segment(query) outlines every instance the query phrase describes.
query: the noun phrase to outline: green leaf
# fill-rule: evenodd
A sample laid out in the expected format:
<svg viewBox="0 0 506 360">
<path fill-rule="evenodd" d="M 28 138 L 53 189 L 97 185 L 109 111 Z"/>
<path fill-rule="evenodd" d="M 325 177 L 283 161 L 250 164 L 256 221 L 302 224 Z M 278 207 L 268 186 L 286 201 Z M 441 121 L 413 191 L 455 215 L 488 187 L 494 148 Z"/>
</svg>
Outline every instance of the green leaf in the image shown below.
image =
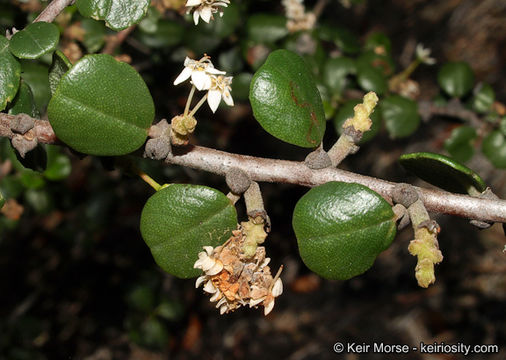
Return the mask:
<svg viewBox="0 0 506 360">
<path fill-rule="evenodd" d="M 236 230 L 237 222 L 237 217 L 235 208 L 227 197 L 222 193 L 209 187 L 193 185 L 174 184 L 162 189 L 149 198 L 142 211 L 140 227 L 143 238 L 149 247 L 156 262 L 164 271 L 181 278 L 189 278 L 198 276 L 202 271 L 193 268 L 199 252 L 203 251 L 203 246 L 211 246 L 215 247 L 225 242 L 231 235 L 232 230 Z"/>
<path fill-rule="evenodd" d="M 105 20 L 107 26 L 114 30 L 119 31 L 139 22 L 147 12 L 150 1 L 148 0 L 77 0 L 76 4 L 79 11 L 84 17 L 90 17 L 97 20 Z"/>
<path fill-rule="evenodd" d="M 53 207 L 53 201 L 48 192 L 43 189 L 28 189 L 24 194 L 24 200 L 28 206 L 34 209 L 37 213 L 42 214 L 48 214 Z"/>
<path fill-rule="evenodd" d="M 322 76 L 324 84 L 334 93 L 340 94 L 344 89 L 349 82 L 347 76 L 356 72 L 356 67 L 352 59 L 345 57 L 338 57 L 336 58 L 327 60 L 327 62 L 325 63 Z"/>
<path fill-rule="evenodd" d="M 303 261 L 312 271 L 325 278 L 345 280 L 361 274 L 370 268 L 378 255 L 390 245 L 396 234 L 396 225 L 393 212 L 390 205 L 379 195 L 365 186 L 353 183 L 330 182 L 323 185 L 313 188 L 298 201 L 293 214 L 293 226 L 298 242 L 299 251 Z"/>
<path fill-rule="evenodd" d="M 226 73 L 234 74 L 240 72 L 243 66 L 243 63 L 239 47 L 234 47 L 227 51 L 221 52 L 218 58 L 219 69 L 228 72 Z M 236 79 L 234 76 L 234 86 Z"/>
<path fill-rule="evenodd" d="M 505 135 L 498 130 L 489 133 L 483 141 L 482 146 L 482 150 L 485 155 L 496 168 L 506 169 L 506 140 Z"/>
<path fill-rule="evenodd" d="M 486 83 L 479 84 L 479 86 L 473 97 L 472 102 L 472 108 L 476 111 L 481 113 L 485 113 L 491 110 L 491 108 L 495 100 L 495 93 L 493 89 L 490 85 Z"/>
<path fill-rule="evenodd" d="M 154 104 L 148 89 L 141 77 L 130 65 L 116 61 L 112 56 L 102 54 L 86 56 L 77 63 L 62 77 L 54 95 L 48 107 L 48 116 L 55 133 L 59 139 L 74 149 L 85 154 L 100 155 L 121 155 L 129 153 L 139 148 L 144 142 L 147 136 L 147 131 L 154 117 Z"/>
<path fill-rule="evenodd" d="M 72 169 L 71 162 L 68 156 L 61 153 L 61 148 L 57 146 L 49 145 L 46 146 L 47 158 L 47 165 L 46 169 L 43 174 L 48 179 L 54 181 L 58 181 L 67 178 L 70 174 Z"/>
<path fill-rule="evenodd" d="M 51 96 L 48 75 L 48 67 L 39 63 L 35 60 L 24 60 L 21 62 L 22 70 L 21 78 L 31 87 L 36 107 L 39 113 L 44 113 Z"/>
<path fill-rule="evenodd" d="M 3 207 L 6 201 L 6 200 L 3 195 L 1 190 L 0 192 L 0 210 Z"/>
<path fill-rule="evenodd" d="M 342 126 L 347 119 L 354 117 L 354 107 L 362 101 L 356 99 L 354 100 L 349 100 L 339 107 L 338 111 L 333 121 L 336 130 L 338 134 L 342 134 L 343 130 Z M 359 144 L 362 144 L 368 141 L 374 137 L 378 132 L 381 126 L 381 112 L 379 107 L 376 107 L 370 117 L 372 121 L 372 125 L 370 130 L 364 133 L 362 138 Z"/>
<path fill-rule="evenodd" d="M 106 28 L 103 22 L 87 18 L 86 18 L 81 21 L 81 27 L 85 32 L 82 41 L 88 53 L 94 53 L 101 49 L 105 42 L 106 36 Z"/>
<path fill-rule="evenodd" d="M 469 126 L 459 126 L 453 130 L 449 138 L 445 140 L 444 147 L 452 157 L 461 162 L 465 162 L 471 159 L 474 153 L 474 148 L 473 143 L 477 136 L 475 129 Z"/>
<path fill-rule="evenodd" d="M 285 50 L 276 50 L 270 54 L 266 61 L 254 75 L 251 84 L 249 97 L 255 118 L 268 133 L 286 142 L 303 147 L 314 148 L 320 144 L 324 133 L 326 124 L 323 106 L 317 87 L 303 59 L 295 53 Z"/>
<path fill-rule="evenodd" d="M 36 59 L 45 54 L 55 50 L 58 44 L 60 34 L 57 26 L 51 23 L 43 22 L 37 22 L 29 25 L 24 29 L 13 35 L 10 41 L 9 49 L 16 57 L 24 59 Z"/>
<path fill-rule="evenodd" d="M 8 113 L 12 115 L 23 113 L 27 114 L 33 117 L 38 117 L 38 112 L 36 108 L 33 94 L 29 86 L 22 80 L 15 98 L 10 105 Z"/>
<path fill-rule="evenodd" d="M 381 74 L 385 76 L 389 76 L 393 74 L 395 70 L 395 66 L 394 62 L 392 58 L 389 54 L 378 54 L 373 51 L 367 51 L 361 55 L 357 60 L 357 67 L 367 68 L 369 65 L 378 70 L 380 70 Z"/>
<path fill-rule="evenodd" d="M 45 186 L 45 181 L 43 177 L 39 172 L 28 169 L 26 169 L 21 173 L 20 180 L 24 187 L 28 189 L 39 189 Z"/>
<path fill-rule="evenodd" d="M 141 312 L 150 313 L 153 309 L 155 305 L 155 295 L 153 291 L 149 286 L 145 285 L 138 285 L 128 294 L 127 301 L 130 306 Z"/>
<path fill-rule="evenodd" d="M 420 117 L 418 113 L 418 106 L 416 102 L 410 99 L 397 95 L 393 95 L 385 98 L 380 101 L 380 107 L 386 126 L 391 138 L 400 138 L 409 136 L 416 131 L 420 123 Z"/>
<path fill-rule="evenodd" d="M 347 29 L 333 26 L 323 25 L 318 30 L 318 35 L 320 39 L 327 41 L 332 42 L 344 52 L 350 54 L 357 54 L 360 50 L 360 44 L 357 37 L 351 32 Z"/>
<path fill-rule="evenodd" d="M 439 71 L 437 79 L 440 86 L 448 95 L 459 98 L 467 94 L 472 89 L 474 82 L 474 75 L 470 66 L 464 62 L 450 62 L 443 65 Z"/>
<path fill-rule="evenodd" d="M 51 94 L 54 94 L 57 86 L 61 78 L 72 66 L 70 60 L 60 51 L 58 50 L 53 53 L 53 57 L 51 67 L 50 65 L 48 77 L 50 88 Z"/>
<path fill-rule="evenodd" d="M 362 89 L 368 92 L 373 91 L 380 95 L 384 94 L 388 90 L 388 85 L 387 80 L 380 69 L 376 68 L 371 65 L 363 63 L 357 63 L 357 81 Z"/>
<path fill-rule="evenodd" d="M 451 192 L 467 194 L 474 194 L 473 188 L 482 193 L 487 187 L 482 178 L 472 170 L 460 163 L 446 156 L 438 154 L 425 152 L 403 154 L 399 159 L 400 164 L 407 170 L 411 172 L 423 180 L 431 184 Z"/>
<path fill-rule="evenodd" d="M 0 35 L 0 111 L 4 110 L 8 103 L 12 101 L 17 93 L 20 81 L 21 66 L 14 56 L 13 57 L 9 50 L 9 41 L 4 36 Z"/>
<path fill-rule="evenodd" d="M 265 14 L 254 14 L 248 18 L 246 26 L 248 39 L 256 43 L 273 43 L 289 34 L 286 26 L 286 19 L 284 16 Z"/>
</svg>

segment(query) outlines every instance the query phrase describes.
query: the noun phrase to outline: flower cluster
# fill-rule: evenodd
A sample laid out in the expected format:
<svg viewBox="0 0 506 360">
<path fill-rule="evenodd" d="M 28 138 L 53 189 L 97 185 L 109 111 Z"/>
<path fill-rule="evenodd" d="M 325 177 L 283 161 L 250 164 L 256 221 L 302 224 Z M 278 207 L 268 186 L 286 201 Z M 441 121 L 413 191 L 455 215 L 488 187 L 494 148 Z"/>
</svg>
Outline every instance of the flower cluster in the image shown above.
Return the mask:
<svg viewBox="0 0 506 360">
<path fill-rule="evenodd" d="M 213 113 L 217 110 L 218 106 L 222 99 L 228 106 L 233 106 L 234 104 L 231 94 L 231 89 L 232 77 L 223 76 L 226 72 L 215 69 L 209 57 L 207 55 L 199 60 L 194 60 L 187 57 L 184 62 L 185 67 L 183 70 L 175 80 L 173 85 L 177 85 L 191 78 L 191 83 L 199 90 L 208 90 L 207 101 Z"/>
<path fill-rule="evenodd" d="M 291 32 L 295 32 L 303 30 L 308 30 L 313 29 L 316 21 L 316 17 L 312 12 L 305 13 L 305 7 L 302 0 L 283 0 L 282 3 L 285 8 L 285 13 L 288 20 L 286 25 L 288 30 Z"/>
<path fill-rule="evenodd" d="M 195 25 L 197 25 L 200 17 L 204 22 L 208 23 L 213 18 L 213 14 L 218 12 L 223 17 L 223 8 L 228 6 L 231 2 L 228 0 L 188 0 L 186 3 L 186 7 L 189 7 L 187 13 L 190 13 L 193 9 L 193 18 Z"/>
<path fill-rule="evenodd" d="M 419 61 L 427 65 L 432 65 L 436 63 L 436 59 L 431 57 L 430 58 L 431 50 L 431 49 L 423 47 L 423 44 L 418 44 L 416 47 L 416 56 Z"/>
<path fill-rule="evenodd" d="M 270 258 L 266 257 L 265 247 L 258 246 L 253 256 L 247 256 L 244 252 L 245 245 L 248 241 L 248 223 L 242 223 L 238 230 L 234 231 L 232 236 L 222 245 L 215 248 L 208 246 L 204 247 L 204 251 L 199 253 L 199 258 L 195 263 L 194 267 L 203 270 L 204 274 L 196 280 L 196 288 L 204 284 L 203 290 L 212 295 L 210 302 L 217 302 L 216 307 L 220 309 L 221 314 L 230 312 L 242 306 L 256 307 L 263 305 L 265 315 L 269 314 L 274 306 L 275 298 L 282 294 L 283 288 L 282 282 L 279 277 L 282 267 L 273 278 L 268 265 Z"/>
</svg>

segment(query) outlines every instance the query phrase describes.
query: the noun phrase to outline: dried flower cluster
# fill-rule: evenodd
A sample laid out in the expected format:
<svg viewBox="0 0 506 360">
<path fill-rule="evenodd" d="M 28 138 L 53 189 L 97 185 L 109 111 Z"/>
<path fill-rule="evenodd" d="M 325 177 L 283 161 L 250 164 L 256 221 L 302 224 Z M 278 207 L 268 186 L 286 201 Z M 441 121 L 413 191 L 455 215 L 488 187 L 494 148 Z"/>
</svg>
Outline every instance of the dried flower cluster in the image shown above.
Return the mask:
<svg viewBox="0 0 506 360">
<path fill-rule="evenodd" d="M 285 8 L 285 13 L 288 20 L 286 25 L 288 30 L 291 32 L 294 32 L 313 29 L 316 21 L 316 17 L 313 13 L 309 12 L 305 13 L 305 7 L 302 0 L 283 0 L 282 3 Z"/>
<path fill-rule="evenodd" d="M 195 25 L 197 25 L 200 17 L 204 22 L 209 23 L 210 20 L 214 18 L 213 15 L 218 12 L 220 16 L 223 16 L 223 8 L 228 6 L 231 2 L 228 0 L 188 0 L 186 3 L 186 7 L 189 7 L 187 13 L 190 13 L 193 9 L 193 17 Z"/>
<path fill-rule="evenodd" d="M 266 257 L 265 247 L 257 246 L 252 256 L 247 256 L 244 250 L 251 247 L 251 238 L 258 236 L 258 227 L 250 222 L 242 224 L 224 244 L 215 248 L 208 246 L 204 247 L 204 251 L 199 253 L 199 258 L 193 267 L 203 270 L 204 274 L 196 280 L 196 288 L 204 284 L 203 290 L 212 295 L 210 302 L 217 302 L 216 307 L 220 309 L 221 314 L 230 312 L 242 306 L 257 307 L 263 304 L 265 316 L 273 310 L 275 300 L 283 291 L 282 281 L 279 277 L 282 267 L 273 278 L 268 264 L 271 258 Z"/>
<path fill-rule="evenodd" d="M 231 85 L 233 77 L 225 77 L 226 72 L 214 68 L 209 56 L 206 55 L 199 60 L 194 60 L 187 57 L 184 62 L 185 67 L 178 77 L 174 80 L 174 85 L 177 85 L 191 78 L 191 83 L 199 90 L 208 90 L 207 99 L 208 104 L 213 112 L 216 111 L 222 99 L 228 106 L 233 106 L 234 104 L 231 94 Z"/>
</svg>

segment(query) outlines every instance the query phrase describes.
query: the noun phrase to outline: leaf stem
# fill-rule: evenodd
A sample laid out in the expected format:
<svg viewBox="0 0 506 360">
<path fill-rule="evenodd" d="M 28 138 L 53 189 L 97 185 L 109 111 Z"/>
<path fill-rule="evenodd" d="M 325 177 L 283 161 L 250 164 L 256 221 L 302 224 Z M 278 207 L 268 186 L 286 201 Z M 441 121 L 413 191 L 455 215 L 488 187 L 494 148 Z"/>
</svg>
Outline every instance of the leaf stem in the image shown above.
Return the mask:
<svg viewBox="0 0 506 360">
<path fill-rule="evenodd" d="M 193 109 L 189 114 L 189 116 L 193 116 L 198 109 L 202 106 L 207 99 L 208 94 L 206 92 L 206 95 L 202 97 L 202 98 Z"/>
<path fill-rule="evenodd" d="M 186 103 L 184 112 L 184 116 L 188 115 L 188 113 L 191 103 L 196 87 L 193 84 L 190 92 Z"/>
<path fill-rule="evenodd" d="M 156 191 L 158 191 L 163 187 L 148 175 L 141 170 L 137 169 L 137 173 L 141 178 L 144 181 L 149 185 Z"/>
</svg>

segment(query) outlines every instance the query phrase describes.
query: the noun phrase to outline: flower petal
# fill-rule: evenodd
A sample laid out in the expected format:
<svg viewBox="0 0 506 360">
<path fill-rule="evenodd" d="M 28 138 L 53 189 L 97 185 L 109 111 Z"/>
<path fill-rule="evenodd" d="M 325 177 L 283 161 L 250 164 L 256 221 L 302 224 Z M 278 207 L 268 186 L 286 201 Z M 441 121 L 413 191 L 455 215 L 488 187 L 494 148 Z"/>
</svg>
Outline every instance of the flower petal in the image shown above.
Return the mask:
<svg viewBox="0 0 506 360">
<path fill-rule="evenodd" d="M 212 276 L 217 274 L 221 272 L 223 269 L 223 264 L 221 261 L 217 260 L 216 259 L 215 263 L 210 269 L 206 270 L 206 275 Z"/>
<path fill-rule="evenodd" d="M 226 91 L 225 91 L 223 95 L 223 99 L 226 104 L 230 106 L 234 106 L 234 103 L 231 95 L 230 92 Z"/>
<path fill-rule="evenodd" d="M 174 81 L 173 85 L 177 85 L 185 81 L 191 76 L 192 72 L 191 68 L 185 67 L 181 73 L 179 75 Z"/>
<path fill-rule="evenodd" d="M 218 90 L 209 90 L 207 98 L 208 103 L 210 107 L 213 112 L 214 113 L 217 109 L 221 100 L 221 92 Z"/>
<path fill-rule="evenodd" d="M 224 305 L 220 307 L 220 315 L 223 315 L 226 311 L 227 313 L 228 307 L 228 305 Z"/>
<path fill-rule="evenodd" d="M 271 301 L 267 304 L 265 305 L 264 303 L 264 315 L 266 316 L 273 310 L 274 304 L 274 299 L 271 300 L 273 301 Z"/>
<path fill-rule="evenodd" d="M 214 302 L 220 299 L 222 296 L 221 292 L 217 291 L 216 291 L 212 297 L 210 298 L 210 302 Z"/>
<path fill-rule="evenodd" d="M 193 14 L 193 18 L 195 25 L 198 25 L 200 12 L 198 11 L 200 10 L 195 10 Z"/>
<path fill-rule="evenodd" d="M 275 297 L 276 297 L 282 294 L 283 290 L 283 285 L 281 279 L 282 278 L 278 278 L 275 283 L 271 291 L 272 295 Z"/>
<path fill-rule="evenodd" d="M 195 284 L 195 288 L 197 288 L 205 281 L 207 277 L 205 276 L 202 276 L 198 277 Z"/>
<path fill-rule="evenodd" d="M 212 66 L 208 66 L 205 71 L 209 74 L 218 75 L 222 75 L 227 73 L 225 71 L 221 71 L 217 69 Z"/>
<path fill-rule="evenodd" d="M 194 71 L 193 71 L 191 76 L 192 80 L 192 82 L 198 90 L 208 90 L 211 84 L 211 80 L 209 75 L 204 72 L 206 71 L 200 70 L 196 70 Z"/>
<path fill-rule="evenodd" d="M 203 247 L 207 254 L 207 255 L 211 255 L 213 251 L 214 248 L 211 246 L 205 246 Z"/>
<path fill-rule="evenodd" d="M 212 10 L 211 6 L 204 6 L 201 11 L 201 13 L 200 15 L 204 22 L 209 23 L 210 20 L 212 15 Z"/>
<path fill-rule="evenodd" d="M 218 291 L 214 285 L 210 279 L 205 285 L 203 289 L 204 291 L 210 293 L 214 293 Z"/>
<path fill-rule="evenodd" d="M 250 308 L 255 306 L 259 304 L 266 299 L 264 298 L 266 297 L 260 297 L 262 298 L 255 299 L 251 299 L 249 303 Z"/>
<path fill-rule="evenodd" d="M 185 5 L 187 7 L 197 6 L 201 4 L 201 0 L 188 0 Z"/>
</svg>

